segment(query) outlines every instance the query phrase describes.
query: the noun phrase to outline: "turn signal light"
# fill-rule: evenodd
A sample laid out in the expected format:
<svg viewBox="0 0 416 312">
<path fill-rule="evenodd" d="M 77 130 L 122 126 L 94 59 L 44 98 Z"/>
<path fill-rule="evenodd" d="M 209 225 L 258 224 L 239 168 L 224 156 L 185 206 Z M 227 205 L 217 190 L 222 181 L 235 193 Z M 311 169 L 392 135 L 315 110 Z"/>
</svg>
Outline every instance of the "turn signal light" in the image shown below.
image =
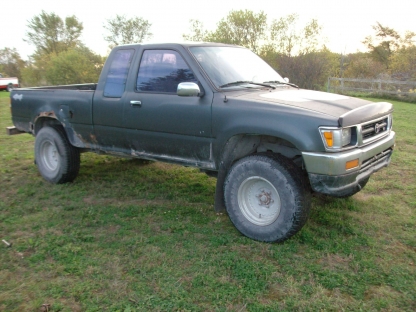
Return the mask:
<svg viewBox="0 0 416 312">
<path fill-rule="evenodd" d="M 346 162 L 346 167 L 345 165 L 346 170 L 352 169 L 358 167 L 359 165 L 359 159 L 356 159 Z"/>
<path fill-rule="evenodd" d="M 328 147 L 332 147 L 333 145 L 333 133 L 331 132 L 324 132 L 324 136 Z"/>
</svg>

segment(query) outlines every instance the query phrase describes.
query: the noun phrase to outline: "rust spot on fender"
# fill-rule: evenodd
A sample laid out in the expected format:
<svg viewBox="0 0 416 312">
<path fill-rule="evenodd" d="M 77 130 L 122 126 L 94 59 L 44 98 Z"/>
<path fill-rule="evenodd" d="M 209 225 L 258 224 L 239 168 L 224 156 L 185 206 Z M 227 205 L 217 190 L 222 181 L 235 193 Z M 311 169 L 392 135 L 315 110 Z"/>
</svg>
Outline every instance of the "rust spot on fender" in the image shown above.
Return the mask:
<svg viewBox="0 0 416 312">
<path fill-rule="evenodd" d="M 98 142 L 96 138 L 96 135 L 92 134 L 90 134 L 90 138 L 92 143 L 97 144 L 98 144 Z"/>
<path fill-rule="evenodd" d="M 86 148 L 94 148 L 94 146 L 98 144 L 97 139 L 96 141 L 96 136 L 93 134 L 89 134 L 89 141 L 88 139 L 83 137 L 81 134 L 74 132 L 74 133 L 76 136 L 84 146 Z"/>
<path fill-rule="evenodd" d="M 48 117 L 57 119 L 56 115 L 55 114 L 53 111 L 48 111 L 50 112 L 43 112 L 39 113 L 38 117 Z"/>
</svg>

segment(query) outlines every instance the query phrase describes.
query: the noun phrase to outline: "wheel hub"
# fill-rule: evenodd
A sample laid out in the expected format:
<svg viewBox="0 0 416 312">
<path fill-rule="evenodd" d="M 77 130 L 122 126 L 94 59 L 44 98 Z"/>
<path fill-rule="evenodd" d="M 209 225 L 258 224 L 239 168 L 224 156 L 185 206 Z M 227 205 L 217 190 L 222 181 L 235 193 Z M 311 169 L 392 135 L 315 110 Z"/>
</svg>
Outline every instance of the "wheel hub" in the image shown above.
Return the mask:
<svg viewBox="0 0 416 312">
<path fill-rule="evenodd" d="M 274 203 L 274 199 L 273 201 L 271 194 L 273 193 L 270 191 L 268 192 L 263 189 L 263 190 L 260 191 L 262 192 L 255 196 L 259 199 L 259 205 L 267 208 L 271 207 L 269 206 Z"/>
<path fill-rule="evenodd" d="M 40 157 L 45 166 L 48 170 L 53 171 L 57 169 L 59 164 L 59 155 L 55 145 L 51 142 L 47 141 L 42 144 L 41 149 Z"/>
<path fill-rule="evenodd" d="M 261 226 L 267 226 L 274 222 L 279 216 L 281 207 L 280 196 L 273 184 L 266 179 L 259 176 L 252 176 L 243 181 L 240 186 L 238 192 L 238 203 L 242 213 L 251 223 Z"/>
</svg>

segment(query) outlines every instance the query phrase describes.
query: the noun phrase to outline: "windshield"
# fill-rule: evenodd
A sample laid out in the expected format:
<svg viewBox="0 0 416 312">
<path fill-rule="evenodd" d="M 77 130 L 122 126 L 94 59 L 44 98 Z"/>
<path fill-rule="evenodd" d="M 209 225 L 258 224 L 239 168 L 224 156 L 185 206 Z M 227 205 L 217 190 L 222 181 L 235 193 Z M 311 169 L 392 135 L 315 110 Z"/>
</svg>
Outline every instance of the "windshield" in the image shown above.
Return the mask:
<svg viewBox="0 0 416 312">
<path fill-rule="evenodd" d="M 284 82 L 283 78 L 272 68 L 264 61 L 250 50 L 238 47 L 190 47 L 191 52 L 217 88 L 232 88 L 246 86 L 251 82 L 256 83 L 252 85 L 257 88 L 264 82 Z"/>
</svg>

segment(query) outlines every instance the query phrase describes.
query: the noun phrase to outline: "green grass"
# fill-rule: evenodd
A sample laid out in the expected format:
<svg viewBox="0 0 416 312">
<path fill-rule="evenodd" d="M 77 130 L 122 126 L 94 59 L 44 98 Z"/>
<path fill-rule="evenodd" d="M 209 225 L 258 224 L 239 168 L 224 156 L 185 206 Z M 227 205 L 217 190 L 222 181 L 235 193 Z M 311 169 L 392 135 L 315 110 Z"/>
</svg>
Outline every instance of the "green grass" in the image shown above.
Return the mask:
<svg viewBox="0 0 416 312">
<path fill-rule="evenodd" d="M 416 128 L 414 120 L 416 105 L 395 101 L 394 128 L 397 134 L 397 144 L 391 166 L 374 175 L 363 191 L 349 199 L 314 198 L 310 220 L 299 233 L 283 244 L 264 244 L 245 238 L 233 227 L 226 214 L 218 214 L 213 211 L 215 180 L 194 169 L 153 162 L 112 158 L 88 153 L 83 154 L 80 174 L 73 184 L 51 185 L 43 181 L 33 163 L 33 137 L 25 134 L 7 137 L 4 128 L 11 125 L 8 93 L 0 92 L 0 207 L 0 238 L 12 243 L 10 249 L 0 241 L 0 311 L 39 311 L 43 304 L 50 304 L 52 311 L 349 311 L 416 311 Z"/>
</svg>

